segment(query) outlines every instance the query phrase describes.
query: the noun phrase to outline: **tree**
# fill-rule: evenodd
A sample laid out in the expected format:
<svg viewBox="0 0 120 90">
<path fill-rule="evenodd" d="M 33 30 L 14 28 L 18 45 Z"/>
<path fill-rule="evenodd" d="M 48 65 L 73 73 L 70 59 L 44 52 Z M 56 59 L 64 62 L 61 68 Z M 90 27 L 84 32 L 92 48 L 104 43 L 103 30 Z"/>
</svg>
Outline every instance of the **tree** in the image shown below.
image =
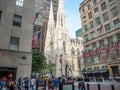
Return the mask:
<svg viewBox="0 0 120 90">
<path fill-rule="evenodd" d="M 38 52 L 33 52 L 32 61 L 32 70 L 36 72 L 40 72 L 42 75 L 43 76 L 46 65 L 46 57 L 42 54 L 44 53 Z"/>
<path fill-rule="evenodd" d="M 51 76 L 54 76 L 55 68 L 56 65 L 55 64 L 50 62 L 50 64 L 49 62 L 46 66 L 47 71 L 49 72 Z"/>
</svg>

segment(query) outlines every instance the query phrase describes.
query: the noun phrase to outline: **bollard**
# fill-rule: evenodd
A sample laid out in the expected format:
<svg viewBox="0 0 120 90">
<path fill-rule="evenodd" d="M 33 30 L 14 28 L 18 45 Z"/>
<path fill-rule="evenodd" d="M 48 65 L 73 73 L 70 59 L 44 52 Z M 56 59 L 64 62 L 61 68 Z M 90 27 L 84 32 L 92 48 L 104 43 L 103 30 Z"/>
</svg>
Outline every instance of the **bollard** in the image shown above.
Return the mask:
<svg viewBox="0 0 120 90">
<path fill-rule="evenodd" d="M 101 90 L 100 84 L 98 84 L 98 90 Z"/>
<path fill-rule="evenodd" d="M 111 90 L 115 90 L 115 89 L 114 85 L 111 85 Z"/>
<path fill-rule="evenodd" d="M 89 83 L 87 83 L 87 90 L 90 90 L 89 85 Z"/>
</svg>

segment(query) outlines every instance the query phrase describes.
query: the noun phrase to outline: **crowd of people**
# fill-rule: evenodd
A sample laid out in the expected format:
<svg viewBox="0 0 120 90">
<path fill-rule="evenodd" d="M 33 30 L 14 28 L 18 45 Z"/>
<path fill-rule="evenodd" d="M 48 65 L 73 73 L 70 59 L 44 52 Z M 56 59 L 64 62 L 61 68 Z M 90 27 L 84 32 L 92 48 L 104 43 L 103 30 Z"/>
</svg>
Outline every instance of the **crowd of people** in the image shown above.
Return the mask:
<svg viewBox="0 0 120 90">
<path fill-rule="evenodd" d="M 35 78 L 32 78 L 30 79 L 26 77 L 27 78 L 22 78 L 20 77 L 17 82 L 17 83 L 16 85 L 15 81 L 11 80 L 12 81 L 5 82 L 1 77 L 0 82 L 0 90 L 29 90 L 29 86 L 31 86 L 32 90 L 35 90 L 36 81 Z"/>
<path fill-rule="evenodd" d="M 36 90 L 37 86 L 37 85 L 39 82 L 37 81 L 42 81 L 43 80 L 45 81 L 45 89 L 47 85 L 48 89 L 49 90 L 58 90 L 60 83 L 68 82 L 72 82 L 73 83 L 75 79 L 76 78 L 67 77 L 64 75 L 61 77 L 56 78 L 58 77 L 51 77 L 47 80 L 44 80 L 44 79 L 45 78 L 36 78 L 38 79 L 34 78 L 27 78 L 29 77 L 24 78 L 20 77 L 17 81 L 18 82 L 16 82 L 12 80 L 8 82 L 4 82 L 1 78 L 0 81 L 0 90 L 30 90 L 28 89 L 32 90 Z"/>
</svg>

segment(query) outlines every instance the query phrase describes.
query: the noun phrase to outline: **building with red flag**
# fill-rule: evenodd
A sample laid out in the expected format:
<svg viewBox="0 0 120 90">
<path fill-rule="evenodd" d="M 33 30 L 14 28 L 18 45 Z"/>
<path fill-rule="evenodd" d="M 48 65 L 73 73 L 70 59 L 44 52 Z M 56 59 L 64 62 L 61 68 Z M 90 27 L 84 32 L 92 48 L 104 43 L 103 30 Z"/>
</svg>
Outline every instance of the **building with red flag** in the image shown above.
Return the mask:
<svg viewBox="0 0 120 90">
<path fill-rule="evenodd" d="M 90 56 L 86 58 L 84 58 L 85 64 L 85 72 L 83 72 L 84 76 L 87 77 L 93 77 L 97 78 L 102 77 L 105 79 L 108 79 L 110 75 L 109 68 L 111 68 L 113 72 L 113 77 L 120 76 L 120 49 L 119 45 L 120 37 L 120 6 L 120 1 L 118 0 L 84 0 L 80 5 L 79 12 L 80 10 L 82 26 L 83 37 L 84 51 L 88 51 L 92 49 L 94 50 L 94 54 L 93 57 L 89 57 L 92 55 L 90 53 Z"/>
</svg>

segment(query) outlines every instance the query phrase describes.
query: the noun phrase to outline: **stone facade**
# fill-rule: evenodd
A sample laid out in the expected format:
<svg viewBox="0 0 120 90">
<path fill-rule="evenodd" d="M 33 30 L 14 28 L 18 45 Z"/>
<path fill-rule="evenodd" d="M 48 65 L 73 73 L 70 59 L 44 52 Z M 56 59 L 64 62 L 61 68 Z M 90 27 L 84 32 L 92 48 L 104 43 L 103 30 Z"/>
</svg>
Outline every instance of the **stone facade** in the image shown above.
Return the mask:
<svg viewBox="0 0 120 90">
<path fill-rule="evenodd" d="M 77 60 L 78 62 L 78 57 L 75 55 L 72 56 L 71 53 L 71 48 L 73 46 L 76 47 L 73 45 L 71 46 L 70 41 L 70 37 L 69 37 L 67 25 L 66 20 L 64 8 L 63 4 L 63 0 L 58 0 L 58 4 L 57 19 L 55 24 L 53 13 L 52 1 L 51 3 L 50 12 L 48 21 L 48 25 L 47 29 L 45 45 L 45 52 L 44 50 L 45 55 L 47 58 L 47 62 L 49 63 L 51 62 L 56 64 L 55 72 L 56 77 L 60 77 L 61 75 L 72 76 L 80 76 L 80 72 L 77 66 L 78 65 Z M 73 70 L 72 66 L 76 66 L 75 68 L 77 69 Z M 82 49 L 81 47 L 80 52 Z M 79 44 L 78 48 L 80 46 Z"/>
<path fill-rule="evenodd" d="M 85 66 L 86 70 L 85 75 L 87 77 L 91 77 L 95 76 L 96 77 L 100 77 L 109 78 L 111 72 L 109 71 L 112 67 L 112 76 L 117 77 L 115 76 L 120 76 L 120 55 L 118 55 L 120 51 L 116 52 L 115 47 L 115 42 L 118 42 L 120 39 L 120 8 L 120 1 L 118 0 L 85 0 L 80 4 L 80 8 L 79 9 L 81 14 L 82 28 L 83 33 L 84 49 L 85 47 L 84 51 L 94 50 L 95 51 L 99 48 L 101 49 L 101 51 L 100 55 L 95 54 L 95 52 L 93 57 L 87 57 L 85 60 Z M 107 53 L 106 50 L 106 46 L 109 45 L 110 47 L 110 52 Z M 91 75 L 87 73 L 92 72 L 93 72 Z M 97 71 L 101 74 L 96 73 L 95 71 Z M 105 72 L 103 71 L 106 70 Z"/>
<path fill-rule="evenodd" d="M 8 78 L 9 80 L 9 74 L 12 73 L 13 75 L 12 79 L 15 80 L 16 80 L 20 77 L 30 77 L 31 75 L 32 56 L 31 48 L 32 40 L 32 35 L 33 29 L 32 31 L 33 25 L 33 17 L 34 5 L 34 1 L 32 0 L 22 0 L 24 1 L 14 0 L 9 1 L 5 0 L 0 0 L 0 10 L 1 12 L 0 19 L 1 17 L 0 22 L 0 75 L 1 73 L 0 77 Z"/>
</svg>

